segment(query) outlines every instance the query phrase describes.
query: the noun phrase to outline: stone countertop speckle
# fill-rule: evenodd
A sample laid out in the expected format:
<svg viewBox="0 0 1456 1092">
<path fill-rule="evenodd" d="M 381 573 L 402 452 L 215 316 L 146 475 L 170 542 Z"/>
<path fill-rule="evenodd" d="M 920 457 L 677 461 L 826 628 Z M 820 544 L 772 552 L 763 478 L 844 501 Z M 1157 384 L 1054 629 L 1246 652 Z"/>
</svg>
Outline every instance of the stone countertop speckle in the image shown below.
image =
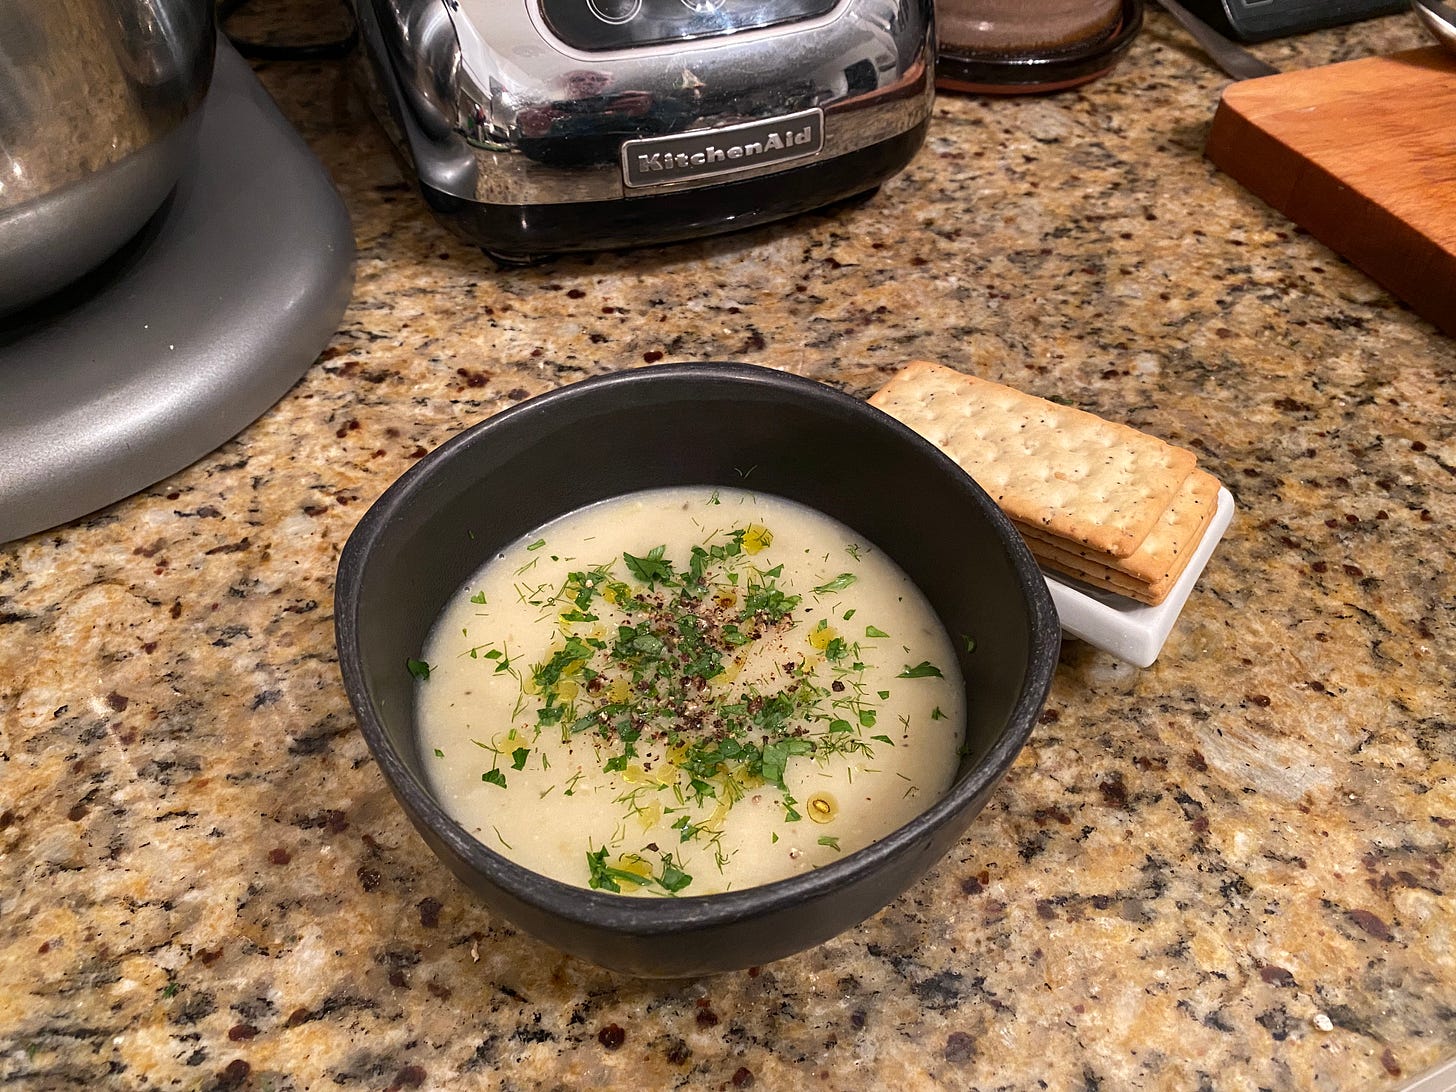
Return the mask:
<svg viewBox="0 0 1456 1092">
<path fill-rule="evenodd" d="M 339 332 L 295 388 L 244 433 L 186 470 L 93 516 L 0 548 L 0 1079 L 15 1088 L 570 1088 L 1393 1089 L 1456 1051 L 1454 695 L 1456 346 L 1200 156 L 1223 80 L 1171 21 L 1155 10 L 1122 67 L 1080 91 L 1014 100 L 942 95 L 924 151 L 870 201 L 725 238 L 502 271 L 440 229 L 402 177 L 346 63 L 258 65 L 259 76 L 332 174 L 351 213 L 359 246 L 356 292 Z M 1032 741 L 964 840 L 905 898 L 821 948 L 750 971 L 674 983 L 634 981 L 557 954 L 484 912 L 423 846 L 391 799 L 356 728 L 337 674 L 331 612 L 334 569 L 344 540 L 371 501 L 418 457 L 459 430 L 526 397 L 585 377 L 658 360 L 737 359 L 780 367 L 865 396 L 912 357 L 931 358 L 1105 414 L 1192 448 L 1235 495 L 1239 512 L 1155 666 L 1141 671 L 1070 641 Z M 1412 20 L 1394 17 L 1254 47 L 1286 70 L 1423 44 Z M 281 40 L 334 29 L 332 8 L 277 3 L 236 28 Z"/>
</svg>

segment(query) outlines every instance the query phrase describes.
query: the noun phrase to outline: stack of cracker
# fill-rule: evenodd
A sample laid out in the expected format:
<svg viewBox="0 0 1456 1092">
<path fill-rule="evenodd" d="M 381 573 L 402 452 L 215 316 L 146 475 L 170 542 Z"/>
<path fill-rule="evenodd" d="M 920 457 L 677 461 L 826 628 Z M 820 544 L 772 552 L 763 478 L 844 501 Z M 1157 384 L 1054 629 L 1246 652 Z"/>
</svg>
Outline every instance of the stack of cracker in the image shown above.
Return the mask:
<svg viewBox="0 0 1456 1092">
<path fill-rule="evenodd" d="M 935 364 L 919 361 L 909 364 L 869 400 L 933 442 L 968 472 L 1008 515 L 1043 568 L 1152 606 L 1161 603 L 1183 572 L 1217 507 L 1218 480 L 1195 466 L 1195 454 L 1123 425 Z"/>
</svg>

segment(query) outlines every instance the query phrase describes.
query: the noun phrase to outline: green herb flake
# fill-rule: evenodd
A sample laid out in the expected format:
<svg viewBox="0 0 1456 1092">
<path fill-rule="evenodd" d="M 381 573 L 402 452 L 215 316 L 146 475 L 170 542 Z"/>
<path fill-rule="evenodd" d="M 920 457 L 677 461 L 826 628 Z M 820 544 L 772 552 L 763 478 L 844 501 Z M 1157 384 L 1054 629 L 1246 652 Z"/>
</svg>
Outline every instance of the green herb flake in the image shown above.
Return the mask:
<svg viewBox="0 0 1456 1092">
<path fill-rule="evenodd" d="M 682 890 L 692 883 L 692 876 L 686 872 L 674 861 L 671 853 L 665 853 L 662 857 L 662 872 L 656 879 L 657 883 L 666 890 L 674 893 Z"/>
<path fill-rule="evenodd" d="M 890 635 L 886 632 L 872 625 L 866 626 L 865 635 L 868 638 L 888 638 Z"/>
<path fill-rule="evenodd" d="M 933 710 L 930 716 L 932 720 L 939 720 L 947 718 L 945 713 L 937 706 Z"/>
<path fill-rule="evenodd" d="M 671 562 L 664 559 L 665 545 L 660 545 L 651 549 L 645 557 L 637 557 L 624 551 L 623 558 L 629 570 L 641 580 L 651 586 L 657 583 L 670 581 L 673 575 Z"/>
<path fill-rule="evenodd" d="M 840 846 L 838 836 L 822 836 L 817 839 L 818 844 L 832 849 L 836 851 L 840 851 Z"/>
<path fill-rule="evenodd" d="M 545 546 L 546 542 L 544 538 L 539 538 L 535 541 L 525 547 L 527 551 L 535 551 Z"/>
<path fill-rule="evenodd" d="M 822 585 L 818 586 L 813 589 L 816 594 L 828 594 L 844 590 L 856 582 L 857 578 L 854 573 L 844 572 Z"/>
<path fill-rule="evenodd" d="M 530 749 L 525 747 L 516 748 L 512 753 L 512 765 L 515 770 L 523 770 L 530 753 Z"/>
<path fill-rule="evenodd" d="M 424 661 L 411 658 L 406 661 L 407 668 L 411 676 L 419 680 L 424 681 L 429 679 L 431 671 L 430 665 Z"/>
<path fill-rule="evenodd" d="M 505 789 L 507 785 L 504 773 L 500 769 L 496 768 L 488 771 L 482 774 L 482 781 L 488 783 L 496 785 Z"/>
<path fill-rule="evenodd" d="M 784 788 L 783 775 L 789 758 L 796 755 L 812 754 L 815 746 L 808 740 L 797 738 L 786 738 L 764 745 L 761 751 L 761 775 L 765 781 L 782 789 Z M 789 797 L 785 793 L 785 802 L 791 804 Z"/>
<path fill-rule="evenodd" d="M 607 864 L 607 848 L 604 846 L 595 852 L 587 852 L 587 858 L 589 873 L 589 886 L 594 889 L 604 890 L 621 893 L 620 883 L 625 882 L 638 886 L 648 883 L 649 878 L 628 870 L 617 868 Z"/>
<path fill-rule="evenodd" d="M 479 605 L 485 605 L 487 601 L 484 591 L 479 591 L 471 596 L 469 600 L 471 603 Z"/>
<path fill-rule="evenodd" d="M 434 748 L 433 752 L 436 758 L 444 758 L 444 753 L 442 749 L 438 748 Z"/>
<path fill-rule="evenodd" d="M 962 639 L 965 650 L 968 654 L 976 652 L 976 642 L 975 638 L 963 634 Z"/>
<path fill-rule="evenodd" d="M 620 893 L 621 887 L 611 875 L 612 871 L 606 864 L 607 849 L 604 845 L 599 851 L 586 853 L 589 872 L 589 886 L 593 889 L 604 890 Z"/>
<path fill-rule="evenodd" d="M 903 671 L 895 677 L 909 679 L 929 677 L 944 678 L 942 671 L 928 661 L 924 661 L 912 667 L 907 665 Z"/>
</svg>

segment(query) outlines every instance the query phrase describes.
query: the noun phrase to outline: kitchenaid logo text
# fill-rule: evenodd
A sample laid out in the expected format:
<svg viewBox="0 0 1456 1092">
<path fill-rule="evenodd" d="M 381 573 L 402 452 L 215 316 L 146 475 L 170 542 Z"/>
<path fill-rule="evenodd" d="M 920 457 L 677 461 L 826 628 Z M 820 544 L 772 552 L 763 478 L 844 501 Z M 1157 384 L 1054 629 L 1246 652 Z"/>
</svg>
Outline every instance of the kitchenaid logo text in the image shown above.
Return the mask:
<svg viewBox="0 0 1456 1092">
<path fill-rule="evenodd" d="M 716 129 L 698 130 L 673 136 L 629 141 L 622 145 L 623 181 L 630 187 L 654 186 L 689 179 L 708 178 L 815 155 L 823 148 L 823 112 L 816 109 L 769 120 Z"/>
<path fill-rule="evenodd" d="M 635 158 L 639 172 L 683 170 L 752 157 L 757 157 L 791 148 L 807 146 L 812 143 L 813 135 L 809 125 L 796 132 L 770 133 L 765 140 L 729 145 L 725 147 L 709 144 L 700 152 L 668 152 L 638 153 Z"/>
</svg>

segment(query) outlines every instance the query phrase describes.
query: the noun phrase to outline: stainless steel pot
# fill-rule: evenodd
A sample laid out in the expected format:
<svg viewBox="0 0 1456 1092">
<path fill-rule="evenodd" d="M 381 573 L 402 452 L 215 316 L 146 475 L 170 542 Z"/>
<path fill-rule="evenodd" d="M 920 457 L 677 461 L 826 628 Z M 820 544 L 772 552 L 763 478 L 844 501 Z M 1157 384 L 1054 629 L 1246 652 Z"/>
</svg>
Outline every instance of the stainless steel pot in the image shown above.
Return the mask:
<svg viewBox="0 0 1456 1092">
<path fill-rule="evenodd" d="M 61 288 L 110 257 L 158 211 L 193 152 L 201 104 L 211 80 L 215 43 L 212 0 L 0 0 L 0 315 L 17 310 Z"/>
</svg>

